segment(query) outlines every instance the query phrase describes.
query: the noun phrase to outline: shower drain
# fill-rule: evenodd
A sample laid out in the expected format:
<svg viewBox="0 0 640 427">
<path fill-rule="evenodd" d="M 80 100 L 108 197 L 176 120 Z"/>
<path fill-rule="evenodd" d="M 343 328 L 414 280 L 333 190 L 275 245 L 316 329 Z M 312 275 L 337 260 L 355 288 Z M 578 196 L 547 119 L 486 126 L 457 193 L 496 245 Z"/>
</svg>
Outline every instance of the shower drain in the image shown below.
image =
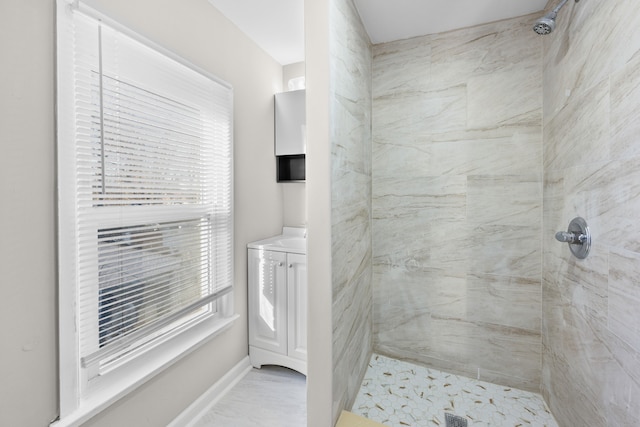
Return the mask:
<svg viewBox="0 0 640 427">
<path fill-rule="evenodd" d="M 467 419 L 450 413 L 445 413 L 445 417 L 446 427 L 467 427 Z"/>
</svg>

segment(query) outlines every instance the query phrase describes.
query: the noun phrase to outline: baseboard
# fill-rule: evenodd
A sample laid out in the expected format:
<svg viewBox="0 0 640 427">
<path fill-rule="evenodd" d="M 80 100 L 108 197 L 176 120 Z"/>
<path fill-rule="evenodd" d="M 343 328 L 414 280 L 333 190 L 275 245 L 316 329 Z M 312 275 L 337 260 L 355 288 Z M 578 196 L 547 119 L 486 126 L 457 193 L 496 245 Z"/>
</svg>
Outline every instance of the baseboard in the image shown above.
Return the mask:
<svg viewBox="0 0 640 427">
<path fill-rule="evenodd" d="M 167 427 L 189 427 L 193 425 L 214 405 L 252 369 L 249 357 L 248 356 L 243 359 L 206 391 L 170 423 Z"/>
<path fill-rule="evenodd" d="M 264 365 L 276 365 L 286 367 L 294 370 L 306 376 L 307 376 L 307 364 L 306 360 L 302 360 L 287 356 L 287 355 L 280 354 L 257 347 L 251 346 L 249 348 L 249 354 L 250 362 L 255 368 L 260 368 Z"/>
</svg>

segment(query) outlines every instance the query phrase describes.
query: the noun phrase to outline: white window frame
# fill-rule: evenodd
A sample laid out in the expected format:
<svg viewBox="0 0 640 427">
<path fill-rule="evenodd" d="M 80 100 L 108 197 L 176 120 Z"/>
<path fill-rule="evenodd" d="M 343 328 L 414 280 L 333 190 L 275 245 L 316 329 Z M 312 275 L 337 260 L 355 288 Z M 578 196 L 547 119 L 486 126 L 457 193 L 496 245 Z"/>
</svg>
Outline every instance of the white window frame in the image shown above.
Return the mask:
<svg viewBox="0 0 640 427">
<path fill-rule="evenodd" d="M 103 374 L 88 380 L 80 357 L 77 307 L 78 295 L 76 283 L 77 269 L 75 254 L 68 254 L 68 248 L 75 246 L 75 219 L 73 214 L 75 195 L 75 187 L 67 184 L 75 182 L 75 168 L 61 163 L 73 156 L 73 147 L 62 142 L 68 140 L 75 131 L 73 116 L 73 98 L 63 93 L 73 87 L 71 73 L 61 72 L 61 61 L 69 60 L 68 53 L 61 44 L 61 28 L 79 11 L 92 17 L 214 81 L 232 90 L 231 86 L 212 75 L 84 5 L 66 0 L 57 0 L 58 40 L 57 106 L 58 122 L 58 140 L 59 268 L 58 303 L 59 309 L 59 384 L 60 411 L 59 418 L 51 424 L 57 427 L 78 426 L 175 362 L 231 326 L 238 316 L 233 313 L 233 292 L 228 293 L 217 300 L 217 313 L 164 338 L 144 352 Z M 231 205 L 233 207 L 233 170 L 231 165 Z M 233 141 L 231 136 L 229 152 L 233 153 Z M 233 243 L 231 243 L 231 261 L 233 258 Z M 233 282 L 233 260 L 231 270 L 231 279 Z M 230 108 L 233 117 L 233 104 Z"/>
</svg>

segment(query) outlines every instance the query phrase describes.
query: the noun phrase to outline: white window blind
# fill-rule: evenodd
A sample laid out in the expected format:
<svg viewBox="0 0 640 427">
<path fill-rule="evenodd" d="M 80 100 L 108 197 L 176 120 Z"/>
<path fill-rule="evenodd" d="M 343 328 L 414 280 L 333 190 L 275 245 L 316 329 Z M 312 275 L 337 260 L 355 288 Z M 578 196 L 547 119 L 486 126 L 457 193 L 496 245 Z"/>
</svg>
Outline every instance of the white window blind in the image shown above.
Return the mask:
<svg viewBox="0 0 640 427">
<path fill-rule="evenodd" d="M 61 287 L 60 298 L 74 299 L 60 304 L 74 309 L 76 337 L 67 341 L 75 346 L 79 376 L 89 381 L 202 320 L 221 315 L 218 299 L 232 290 L 232 91 L 229 86 L 65 5 L 66 19 L 58 19 L 58 147 Z"/>
</svg>

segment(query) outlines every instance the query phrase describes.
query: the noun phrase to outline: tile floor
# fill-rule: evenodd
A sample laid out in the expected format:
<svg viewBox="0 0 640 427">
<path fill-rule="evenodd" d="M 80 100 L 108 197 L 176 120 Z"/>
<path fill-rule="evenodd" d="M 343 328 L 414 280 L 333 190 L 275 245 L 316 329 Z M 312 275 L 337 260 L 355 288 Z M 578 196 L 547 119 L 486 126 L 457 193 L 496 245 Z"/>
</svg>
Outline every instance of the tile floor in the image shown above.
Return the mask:
<svg viewBox="0 0 640 427">
<path fill-rule="evenodd" d="M 557 427 L 557 423 L 547 408 L 541 396 L 537 394 L 454 375 L 374 354 L 371 360 L 362 385 L 352 409 L 352 412 L 392 427 L 430 427 L 445 426 L 445 412 L 465 417 L 469 427 Z"/>
<path fill-rule="evenodd" d="M 469 427 L 558 427 L 541 396 L 537 394 L 454 375 L 374 354 L 351 412 L 392 427 L 445 427 L 445 412 L 465 417 Z M 275 366 L 266 366 L 261 369 L 253 369 L 231 390 L 199 419 L 188 425 L 196 427 L 306 427 L 306 380 L 305 376 L 289 369 Z"/>
<path fill-rule="evenodd" d="M 253 369 L 237 384 L 196 422 L 188 425 L 196 427 L 306 427 L 306 376 L 286 368 L 271 366 L 266 366 L 261 369 Z"/>
</svg>

